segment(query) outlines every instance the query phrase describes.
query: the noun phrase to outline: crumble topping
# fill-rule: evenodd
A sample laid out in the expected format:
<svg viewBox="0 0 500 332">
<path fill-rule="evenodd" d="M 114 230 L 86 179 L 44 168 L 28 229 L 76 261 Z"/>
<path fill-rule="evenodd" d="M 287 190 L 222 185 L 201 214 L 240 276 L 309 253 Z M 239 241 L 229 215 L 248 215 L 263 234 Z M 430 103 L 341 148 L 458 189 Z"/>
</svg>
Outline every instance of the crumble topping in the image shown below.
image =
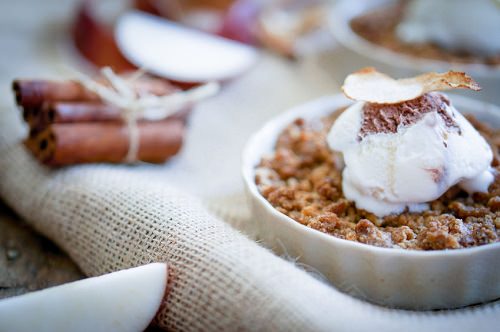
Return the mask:
<svg viewBox="0 0 500 332">
<path fill-rule="evenodd" d="M 326 135 L 342 109 L 331 115 L 311 123 L 299 118 L 287 127 L 278 138 L 274 153 L 263 158 L 257 168 L 255 180 L 261 193 L 276 209 L 298 222 L 306 226 L 339 238 L 381 247 L 390 247 L 417 250 L 433 250 L 467 248 L 500 241 L 500 181 L 498 155 L 500 144 L 500 130 L 493 130 L 472 117 L 467 118 L 491 145 L 495 156 L 491 165 L 497 170 L 495 180 L 490 186 L 488 193 L 476 193 L 470 196 L 457 186 L 452 187 L 440 198 L 429 203 L 430 208 L 422 213 L 412 213 L 408 212 L 379 218 L 365 210 L 357 209 L 354 203 L 343 197 L 342 188 L 341 158 L 329 149 L 326 140 Z"/>
</svg>

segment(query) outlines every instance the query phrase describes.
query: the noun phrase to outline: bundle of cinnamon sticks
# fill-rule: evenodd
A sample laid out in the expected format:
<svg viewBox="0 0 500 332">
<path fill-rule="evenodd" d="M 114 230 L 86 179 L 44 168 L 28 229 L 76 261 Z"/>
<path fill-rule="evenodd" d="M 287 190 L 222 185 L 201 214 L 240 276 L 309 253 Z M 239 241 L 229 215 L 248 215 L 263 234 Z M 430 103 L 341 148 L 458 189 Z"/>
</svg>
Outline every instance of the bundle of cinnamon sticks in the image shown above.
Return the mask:
<svg viewBox="0 0 500 332">
<path fill-rule="evenodd" d="M 81 83 L 74 81 L 17 80 L 12 83 L 17 104 L 20 106 L 25 121 L 29 127 L 29 134 L 24 143 L 34 156 L 42 163 L 52 166 L 59 166 L 82 163 L 104 162 L 117 163 L 124 162 L 130 146 L 130 136 L 122 116 L 122 110 L 112 105 L 103 102 L 99 96 L 85 88 Z M 164 162 L 179 151 L 182 144 L 187 116 L 190 109 L 184 109 L 162 120 L 156 121 L 148 121 L 140 119 L 137 121 L 138 139 L 138 147 L 135 159 L 141 161 L 155 163 Z M 135 80 L 132 89 L 137 93 L 146 93 L 161 96 L 178 92 L 177 88 L 164 80 L 146 77 Z"/>
</svg>

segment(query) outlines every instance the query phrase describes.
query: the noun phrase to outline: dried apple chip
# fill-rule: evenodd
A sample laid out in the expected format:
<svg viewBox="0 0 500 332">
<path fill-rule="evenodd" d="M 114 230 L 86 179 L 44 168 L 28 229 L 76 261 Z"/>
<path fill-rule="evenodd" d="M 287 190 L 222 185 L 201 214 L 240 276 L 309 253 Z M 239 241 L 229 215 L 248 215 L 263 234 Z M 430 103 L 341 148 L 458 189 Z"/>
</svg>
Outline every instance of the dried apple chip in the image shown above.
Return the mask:
<svg viewBox="0 0 500 332">
<path fill-rule="evenodd" d="M 481 89 L 479 85 L 469 76 L 462 72 L 449 71 L 445 73 L 437 73 L 433 72 L 420 75 L 412 78 L 400 79 L 394 79 L 382 73 L 378 72 L 375 68 L 367 67 L 347 76 L 342 87 L 343 92 L 348 98 L 359 101 L 363 101 L 380 104 L 394 104 L 414 99 L 424 94 L 432 91 L 465 88 L 477 91 Z"/>
</svg>

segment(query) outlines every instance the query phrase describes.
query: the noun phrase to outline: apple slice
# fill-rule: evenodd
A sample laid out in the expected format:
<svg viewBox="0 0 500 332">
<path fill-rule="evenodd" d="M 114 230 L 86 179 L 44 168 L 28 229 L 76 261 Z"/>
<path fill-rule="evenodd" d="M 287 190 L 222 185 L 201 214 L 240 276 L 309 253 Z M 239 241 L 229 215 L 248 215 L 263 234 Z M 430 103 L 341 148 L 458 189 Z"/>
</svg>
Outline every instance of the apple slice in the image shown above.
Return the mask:
<svg viewBox="0 0 500 332">
<path fill-rule="evenodd" d="M 144 68 L 153 73 L 175 81 L 193 83 L 197 82 L 220 81 L 232 78 L 244 72 L 256 61 L 258 53 L 256 49 L 246 45 L 180 25 L 162 18 L 136 11 L 132 11 L 120 16 L 115 28 L 115 38 L 120 49 L 127 59 L 140 68 Z"/>
<path fill-rule="evenodd" d="M 149 324 L 154 317 L 160 306 L 164 295 L 167 282 L 167 266 L 163 263 L 153 263 L 146 265 L 116 272 L 97 277 L 85 279 L 70 283 L 15 297 L 0 300 L 0 331 L 86 331 L 143 331 Z"/>
</svg>

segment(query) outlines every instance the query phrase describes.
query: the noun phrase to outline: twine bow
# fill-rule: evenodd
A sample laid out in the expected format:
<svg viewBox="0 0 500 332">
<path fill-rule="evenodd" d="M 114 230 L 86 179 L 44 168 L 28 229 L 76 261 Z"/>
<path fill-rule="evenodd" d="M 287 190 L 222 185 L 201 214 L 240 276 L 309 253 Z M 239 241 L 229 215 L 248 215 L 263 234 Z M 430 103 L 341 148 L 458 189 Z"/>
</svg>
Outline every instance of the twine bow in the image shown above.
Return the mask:
<svg viewBox="0 0 500 332">
<path fill-rule="evenodd" d="M 210 82 L 192 89 L 162 96 L 157 96 L 147 92 L 138 93 L 133 88 L 132 83 L 144 74 L 145 70 L 139 70 L 127 78 L 122 77 L 114 73 L 110 67 L 105 67 L 100 70 L 102 75 L 110 85 L 105 85 L 81 73 L 75 72 L 79 82 L 87 89 L 97 94 L 104 102 L 115 106 L 121 110 L 122 117 L 127 126 L 129 139 L 129 147 L 124 161 L 130 163 L 137 161 L 137 156 L 139 148 L 140 138 L 137 122 L 140 118 L 151 121 L 158 121 L 166 118 L 182 109 L 199 101 L 215 95 L 220 90 L 220 85 L 215 82 Z"/>
</svg>

